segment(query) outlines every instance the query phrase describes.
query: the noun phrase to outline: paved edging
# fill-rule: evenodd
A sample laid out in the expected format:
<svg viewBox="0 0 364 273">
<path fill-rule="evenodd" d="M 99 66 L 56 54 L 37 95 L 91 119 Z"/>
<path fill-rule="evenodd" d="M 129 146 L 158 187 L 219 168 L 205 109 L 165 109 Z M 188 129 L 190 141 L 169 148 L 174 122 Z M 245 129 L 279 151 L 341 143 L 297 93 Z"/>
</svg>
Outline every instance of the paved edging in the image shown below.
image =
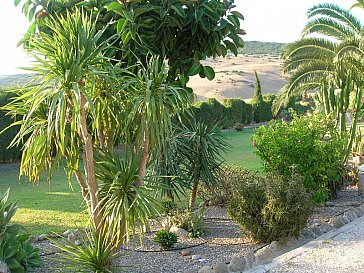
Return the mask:
<svg viewBox="0 0 364 273">
<path fill-rule="evenodd" d="M 318 247 L 324 241 L 335 237 L 341 233 L 346 231 L 356 226 L 358 222 L 362 220 L 360 216 L 359 218 L 348 224 L 336 230 L 333 230 L 304 245 L 300 247 L 290 251 L 275 258 L 270 263 L 252 268 L 252 269 L 245 271 L 245 273 L 265 273 L 287 262 L 309 250 Z"/>
</svg>

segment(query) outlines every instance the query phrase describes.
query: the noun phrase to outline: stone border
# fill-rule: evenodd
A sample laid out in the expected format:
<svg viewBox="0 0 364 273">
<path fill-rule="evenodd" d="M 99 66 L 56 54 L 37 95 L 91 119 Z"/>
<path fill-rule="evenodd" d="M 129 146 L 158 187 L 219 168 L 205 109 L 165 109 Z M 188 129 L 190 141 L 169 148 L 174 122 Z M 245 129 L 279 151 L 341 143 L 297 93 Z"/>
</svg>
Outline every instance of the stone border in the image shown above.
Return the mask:
<svg viewBox="0 0 364 273">
<path fill-rule="evenodd" d="M 229 264 L 218 263 L 212 266 L 203 266 L 197 273 L 240 273 L 245 272 L 249 273 L 260 272 L 266 272 L 268 269 L 263 264 L 269 263 L 275 258 L 294 249 L 297 249 L 303 245 L 323 235 L 327 233 L 328 238 L 334 236 L 331 234 L 336 234 L 341 227 L 363 216 L 364 214 L 364 203 L 357 206 L 353 206 L 349 209 L 341 214 L 333 217 L 327 222 L 323 222 L 319 225 L 315 225 L 304 229 L 297 238 L 295 236 L 278 242 L 274 241 L 267 245 L 255 251 L 250 251 L 244 254 L 238 254 L 233 256 Z M 277 262 L 273 262 L 275 267 Z"/>
</svg>

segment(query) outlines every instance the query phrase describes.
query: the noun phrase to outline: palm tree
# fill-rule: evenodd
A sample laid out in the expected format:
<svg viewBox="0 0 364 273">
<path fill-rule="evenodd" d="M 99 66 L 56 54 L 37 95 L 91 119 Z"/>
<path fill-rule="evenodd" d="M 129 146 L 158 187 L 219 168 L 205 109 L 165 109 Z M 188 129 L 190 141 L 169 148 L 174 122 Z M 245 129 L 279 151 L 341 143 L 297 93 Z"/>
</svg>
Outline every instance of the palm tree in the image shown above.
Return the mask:
<svg viewBox="0 0 364 273">
<path fill-rule="evenodd" d="M 344 133 L 346 130 L 345 116 L 349 106 L 350 94 L 354 93 L 354 97 L 360 100 L 361 96 L 362 84 L 360 80 L 364 71 L 363 62 L 357 51 L 362 52 L 362 46 L 361 44 L 363 27 L 358 19 L 348 11 L 333 4 L 320 4 L 311 8 L 308 12 L 309 21 L 306 25 L 302 33 L 302 39 L 288 45 L 282 55 L 285 60 L 284 67 L 284 72 L 292 75 L 287 84 L 281 91 L 279 97 L 274 105 L 276 113 L 282 103 L 293 95 L 300 95 L 309 90 L 316 90 L 323 103 L 326 114 L 332 113 L 337 116 L 338 124 L 338 128 Z M 356 124 L 361 106 L 361 103 L 355 103 L 355 112 L 354 121 L 350 133 L 351 137 L 348 146 L 348 153 L 351 150 L 352 140 L 355 136 L 356 128 Z"/>
</svg>

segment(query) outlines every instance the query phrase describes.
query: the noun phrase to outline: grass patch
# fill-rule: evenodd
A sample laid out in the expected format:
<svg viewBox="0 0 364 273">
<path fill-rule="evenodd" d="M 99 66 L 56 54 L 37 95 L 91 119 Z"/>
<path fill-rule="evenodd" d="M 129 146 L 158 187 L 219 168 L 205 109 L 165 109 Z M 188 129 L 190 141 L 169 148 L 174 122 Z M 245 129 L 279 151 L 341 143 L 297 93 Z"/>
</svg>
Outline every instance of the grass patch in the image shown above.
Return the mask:
<svg viewBox="0 0 364 273">
<path fill-rule="evenodd" d="M 233 164 L 247 170 L 258 171 L 262 171 L 262 164 L 258 156 L 254 153 L 254 149 L 255 149 L 252 145 L 251 137 L 254 133 L 254 128 L 246 129 L 242 131 L 227 132 L 223 134 L 231 145 L 231 147 L 224 155 L 227 164 Z"/>
<path fill-rule="evenodd" d="M 61 232 L 71 228 L 77 228 L 84 227 L 88 220 L 88 214 L 84 205 L 80 189 L 76 181 L 72 179 L 73 192 L 69 184 L 62 168 L 54 174 L 49 184 L 46 177 L 42 177 L 39 183 L 33 184 L 29 183 L 24 179 L 19 180 L 19 163 L 16 164 L 0 164 L 0 192 L 4 193 L 7 188 L 11 188 L 10 195 L 11 200 L 19 200 L 19 208 L 13 219 L 14 222 L 22 224 L 32 235 L 38 235 L 46 233 Z M 245 129 L 240 132 L 223 133 L 231 145 L 231 149 L 224 154 L 227 164 L 234 164 L 250 170 L 261 170 L 261 164 L 259 159 L 254 153 L 250 138 L 254 132 L 253 129 Z M 182 203 L 188 203 L 188 196 L 180 198 Z"/>
<path fill-rule="evenodd" d="M 10 200 L 14 201 L 19 200 L 18 204 L 19 208 L 16 214 L 13 218 L 14 222 L 22 224 L 31 235 L 37 235 L 45 233 L 58 232 L 62 232 L 68 229 L 73 228 L 84 227 L 88 220 L 88 214 L 84 205 L 79 186 L 76 182 L 72 180 L 73 192 L 69 185 L 63 169 L 55 173 L 49 184 L 44 176 L 38 183 L 34 184 L 29 183 L 24 179 L 19 180 L 19 164 L 0 164 L 0 192 L 4 193 L 7 188 L 10 188 Z"/>
</svg>

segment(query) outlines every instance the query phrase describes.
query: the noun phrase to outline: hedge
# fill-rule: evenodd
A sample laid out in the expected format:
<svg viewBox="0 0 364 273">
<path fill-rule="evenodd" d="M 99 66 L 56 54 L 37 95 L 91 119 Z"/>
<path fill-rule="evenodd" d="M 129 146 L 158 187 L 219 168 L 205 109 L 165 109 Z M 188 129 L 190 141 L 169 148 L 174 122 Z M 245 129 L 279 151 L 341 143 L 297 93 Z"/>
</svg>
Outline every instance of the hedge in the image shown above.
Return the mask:
<svg viewBox="0 0 364 273">
<path fill-rule="evenodd" d="M 209 124 L 221 120 L 223 128 L 228 128 L 233 126 L 236 124 L 249 124 L 253 121 L 257 123 L 265 121 L 269 121 L 273 119 L 273 115 L 271 110 L 272 104 L 276 96 L 274 95 L 264 95 L 262 101 L 257 101 L 253 99 L 252 101 L 248 103 L 241 99 L 224 99 L 221 103 L 213 98 L 209 99 L 205 102 L 200 102 L 191 107 L 191 109 L 196 119 Z"/>
<path fill-rule="evenodd" d="M 15 126 L 0 134 L 0 162 L 5 162 L 16 161 L 21 158 L 21 151 L 19 147 L 7 148 L 17 133 L 19 128 Z M 2 131 L 11 124 L 15 121 L 9 116 L 5 115 L 5 112 L 0 110 L 0 132 Z M 0 107 L 4 106 L 9 100 L 12 95 L 10 93 L 2 92 L 0 89 Z"/>
</svg>

